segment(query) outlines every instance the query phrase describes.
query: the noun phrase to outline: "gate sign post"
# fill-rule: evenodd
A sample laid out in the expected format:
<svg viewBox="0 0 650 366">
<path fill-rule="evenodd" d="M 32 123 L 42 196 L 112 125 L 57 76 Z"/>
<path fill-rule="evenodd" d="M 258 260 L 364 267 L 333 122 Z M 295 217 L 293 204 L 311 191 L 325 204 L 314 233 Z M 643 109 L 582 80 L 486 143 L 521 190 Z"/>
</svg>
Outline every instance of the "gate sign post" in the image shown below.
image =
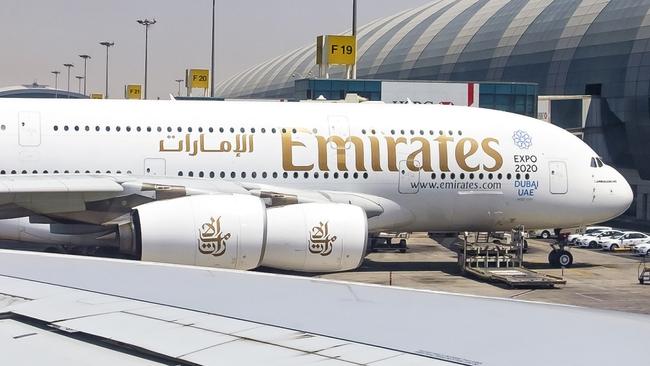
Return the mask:
<svg viewBox="0 0 650 366">
<path fill-rule="evenodd" d="M 191 95 L 191 90 L 196 88 L 197 89 L 204 89 L 204 96 L 209 88 L 209 70 L 205 69 L 187 69 L 185 78 L 186 82 L 186 86 L 188 91 L 187 95 Z"/>
<path fill-rule="evenodd" d="M 124 94 L 125 99 L 131 99 L 140 100 L 141 98 L 141 85 L 137 84 L 130 84 L 125 86 L 125 96 Z"/>
<path fill-rule="evenodd" d="M 350 71 L 352 70 L 352 66 L 356 64 L 356 36 L 329 35 L 317 36 L 317 57 L 316 62 L 319 66 L 320 74 L 321 78 L 324 70 L 325 74 L 325 78 L 329 78 L 329 65 L 342 65 L 346 66 L 347 72 L 347 77 L 350 78 Z"/>
</svg>

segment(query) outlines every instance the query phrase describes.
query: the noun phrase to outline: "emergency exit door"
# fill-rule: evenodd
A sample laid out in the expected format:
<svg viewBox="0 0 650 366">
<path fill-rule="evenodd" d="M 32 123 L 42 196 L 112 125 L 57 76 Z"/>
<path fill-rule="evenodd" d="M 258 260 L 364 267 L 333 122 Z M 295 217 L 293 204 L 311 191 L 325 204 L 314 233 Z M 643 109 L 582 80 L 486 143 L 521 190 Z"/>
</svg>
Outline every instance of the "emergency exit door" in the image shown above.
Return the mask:
<svg viewBox="0 0 650 366">
<path fill-rule="evenodd" d="M 166 173 L 166 163 L 165 159 L 155 158 L 147 158 L 144 162 L 144 171 L 145 175 L 158 176 L 164 176 Z"/>
<path fill-rule="evenodd" d="M 406 194 L 414 194 L 419 191 L 420 171 L 414 171 L 409 169 L 406 159 L 399 162 L 399 182 L 398 189 L 399 193 Z"/>
<path fill-rule="evenodd" d="M 40 112 L 19 112 L 18 120 L 19 142 L 20 146 L 29 147 L 39 146 L 41 142 L 41 129 Z"/>
<path fill-rule="evenodd" d="M 555 194 L 566 194 L 568 191 L 568 180 L 566 163 L 562 161 L 550 161 L 549 164 L 549 171 L 550 177 L 549 181 L 550 187 L 550 193 Z"/>
</svg>

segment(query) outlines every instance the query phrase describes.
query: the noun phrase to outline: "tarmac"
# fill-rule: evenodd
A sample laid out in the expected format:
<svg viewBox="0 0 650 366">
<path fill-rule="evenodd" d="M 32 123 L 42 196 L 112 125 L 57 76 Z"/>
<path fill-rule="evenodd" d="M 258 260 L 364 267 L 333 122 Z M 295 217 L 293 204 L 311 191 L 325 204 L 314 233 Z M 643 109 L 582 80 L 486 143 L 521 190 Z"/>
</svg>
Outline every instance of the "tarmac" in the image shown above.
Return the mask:
<svg viewBox="0 0 650 366">
<path fill-rule="evenodd" d="M 551 267 L 548 263 L 549 244 L 554 240 L 528 239 L 529 250 L 524 256 L 525 268 L 565 278 L 567 283 L 552 289 L 513 289 L 504 284 L 484 282 L 476 278 L 463 276 L 458 267 L 456 253 L 428 237 L 426 233 L 416 233 L 411 235 L 407 241 L 408 249 L 406 253 L 395 251 L 374 252 L 367 255 L 361 267 L 353 271 L 323 274 L 279 271 L 270 269 L 259 269 L 262 271 L 356 282 L 377 284 L 455 293 L 572 305 L 637 313 L 650 314 L 650 285 L 641 285 L 638 281 L 639 265 L 642 259 L 627 253 L 612 253 L 594 249 L 571 248 L 574 258 L 574 265 L 563 270 Z M 0 242 L 0 248 L 15 249 L 12 243 Z M 448 245 L 450 241 L 460 239 L 440 238 Z"/>
<path fill-rule="evenodd" d="M 425 232 L 411 235 L 407 242 L 409 250 L 405 253 L 393 252 L 377 252 L 369 254 L 361 267 L 356 271 L 306 276 L 312 276 L 339 280 L 397 286 L 411 288 L 543 302 L 564 304 L 604 309 L 650 314 L 650 285 L 639 285 L 637 273 L 641 259 L 628 253 L 610 253 L 591 249 L 571 248 L 574 258 L 574 265 L 563 270 L 549 266 L 547 257 L 550 250 L 549 241 L 528 239 L 529 247 L 528 253 L 524 255 L 525 267 L 533 270 L 564 277 L 568 283 L 552 289 L 513 289 L 497 283 L 486 283 L 471 277 L 462 276 L 458 267 L 456 254 L 428 237 Z"/>
</svg>

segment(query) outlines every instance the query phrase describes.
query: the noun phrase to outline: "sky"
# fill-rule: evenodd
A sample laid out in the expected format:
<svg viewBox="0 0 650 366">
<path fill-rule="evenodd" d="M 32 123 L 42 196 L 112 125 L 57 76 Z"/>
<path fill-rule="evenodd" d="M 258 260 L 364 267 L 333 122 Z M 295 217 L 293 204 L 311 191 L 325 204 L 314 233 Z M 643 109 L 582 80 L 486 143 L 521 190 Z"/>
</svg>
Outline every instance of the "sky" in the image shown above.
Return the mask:
<svg viewBox="0 0 650 366">
<path fill-rule="evenodd" d="M 67 89 L 67 72 L 64 63 L 72 63 L 70 89 L 77 92 L 79 84 L 75 76 L 83 76 L 83 60 L 77 55 L 86 53 L 92 57 L 88 62 L 87 75 L 87 93 L 104 91 L 106 47 L 99 45 L 100 40 L 116 42 L 109 55 L 109 97 L 122 97 L 125 84 L 142 84 L 144 80 L 144 27 L 137 23 L 137 19 L 156 19 L 157 23 L 149 28 L 148 98 L 168 99 L 170 93 L 176 94 L 178 84 L 174 80 L 184 78 L 184 70 L 188 68 L 210 68 L 211 0 L 193 0 L 179 1 L 157 0 L 1 0 L 0 9 L 0 87 L 37 83 L 54 86 L 54 70 L 61 71 L 58 88 Z M 351 29 L 352 0 L 330 0 L 326 2 L 309 0 L 244 0 L 234 1 L 216 0 L 215 61 L 215 84 L 264 61 L 315 42 L 315 36 L 322 34 L 335 34 Z M 430 2 L 432 0 L 358 0 L 358 25 L 362 26 L 370 21 Z"/>
</svg>

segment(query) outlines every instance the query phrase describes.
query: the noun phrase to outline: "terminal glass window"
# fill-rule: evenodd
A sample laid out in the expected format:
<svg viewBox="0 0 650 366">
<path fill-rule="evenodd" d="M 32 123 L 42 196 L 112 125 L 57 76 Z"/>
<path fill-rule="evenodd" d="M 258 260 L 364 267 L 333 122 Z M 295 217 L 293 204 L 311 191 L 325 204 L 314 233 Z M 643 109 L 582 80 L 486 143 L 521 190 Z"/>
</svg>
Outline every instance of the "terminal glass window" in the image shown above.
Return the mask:
<svg viewBox="0 0 650 366">
<path fill-rule="evenodd" d="M 566 129 L 582 128 L 582 99 L 570 99 L 568 100 L 551 100 L 551 112 L 553 124 Z"/>
<path fill-rule="evenodd" d="M 519 83 L 480 83 L 479 88 L 479 106 L 482 108 L 495 109 L 515 113 L 532 117 L 535 117 L 537 112 L 537 100 L 538 94 L 537 89 L 537 85 L 533 84 Z"/>
</svg>

